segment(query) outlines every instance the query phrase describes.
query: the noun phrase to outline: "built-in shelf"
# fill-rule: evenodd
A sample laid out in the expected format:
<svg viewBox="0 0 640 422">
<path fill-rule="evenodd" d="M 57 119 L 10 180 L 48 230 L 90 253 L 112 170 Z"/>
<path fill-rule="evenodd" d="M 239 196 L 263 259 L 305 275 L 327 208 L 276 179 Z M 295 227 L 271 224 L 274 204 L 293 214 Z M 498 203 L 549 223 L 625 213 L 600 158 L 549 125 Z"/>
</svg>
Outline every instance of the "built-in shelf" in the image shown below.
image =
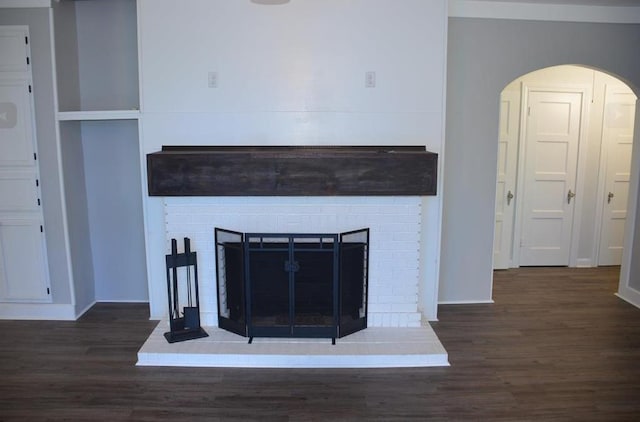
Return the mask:
<svg viewBox="0 0 640 422">
<path fill-rule="evenodd" d="M 106 111 L 76 111 L 58 112 L 57 117 L 59 121 L 76 121 L 99 120 L 135 120 L 139 119 L 140 114 L 139 110 L 108 110 Z"/>
</svg>

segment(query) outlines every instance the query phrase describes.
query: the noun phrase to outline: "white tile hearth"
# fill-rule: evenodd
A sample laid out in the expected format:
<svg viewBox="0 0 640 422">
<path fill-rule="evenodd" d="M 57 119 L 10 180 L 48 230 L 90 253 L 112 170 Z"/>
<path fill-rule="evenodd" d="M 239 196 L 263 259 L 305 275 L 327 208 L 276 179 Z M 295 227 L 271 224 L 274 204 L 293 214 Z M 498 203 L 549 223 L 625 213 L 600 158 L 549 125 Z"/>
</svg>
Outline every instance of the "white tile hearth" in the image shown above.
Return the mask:
<svg viewBox="0 0 640 422">
<path fill-rule="evenodd" d="M 360 368 L 449 366 L 447 352 L 430 326 L 403 328 L 372 327 L 337 340 L 335 345 L 331 345 L 331 339 L 268 338 L 254 338 L 253 343 L 248 345 L 248 339 L 214 327 L 203 327 L 210 337 L 170 344 L 165 339 L 163 334 L 168 328 L 167 321 L 161 321 L 138 352 L 138 366 L 230 367 L 279 368 Z"/>
</svg>

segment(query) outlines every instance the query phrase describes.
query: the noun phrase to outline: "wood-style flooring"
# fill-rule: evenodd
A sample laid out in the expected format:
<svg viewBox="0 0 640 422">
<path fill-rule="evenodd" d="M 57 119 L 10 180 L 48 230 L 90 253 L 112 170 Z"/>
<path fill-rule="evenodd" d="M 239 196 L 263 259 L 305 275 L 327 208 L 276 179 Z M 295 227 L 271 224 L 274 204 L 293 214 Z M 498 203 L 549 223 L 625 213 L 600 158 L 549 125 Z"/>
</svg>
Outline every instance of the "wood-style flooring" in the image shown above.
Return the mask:
<svg viewBox="0 0 640 422">
<path fill-rule="evenodd" d="M 539 268 L 495 272 L 494 304 L 441 306 L 434 328 L 448 352 L 452 367 L 409 369 L 244 369 L 135 367 L 136 353 L 156 323 L 149 320 L 146 305 L 118 304 L 98 304 L 77 322 L 0 321 L 0 421 L 78 420 L 205 421 L 409 421 L 454 420 L 492 421 L 499 420 L 609 421 L 640 420 L 640 310 L 614 296 L 617 286 L 618 268 L 581 269 Z"/>
</svg>

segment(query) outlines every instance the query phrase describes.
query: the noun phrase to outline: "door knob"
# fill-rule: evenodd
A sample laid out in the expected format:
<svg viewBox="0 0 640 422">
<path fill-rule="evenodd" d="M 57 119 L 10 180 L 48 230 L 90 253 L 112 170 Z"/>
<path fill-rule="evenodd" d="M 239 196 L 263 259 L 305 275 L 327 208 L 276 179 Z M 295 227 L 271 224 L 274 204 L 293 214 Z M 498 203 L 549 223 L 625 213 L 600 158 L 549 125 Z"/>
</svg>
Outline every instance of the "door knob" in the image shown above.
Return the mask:
<svg viewBox="0 0 640 422">
<path fill-rule="evenodd" d="M 571 199 L 575 197 L 575 193 L 573 193 L 571 189 L 568 191 L 567 198 L 567 203 L 569 204 L 571 203 Z"/>
<path fill-rule="evenodd" d="M 513 193 L 509 190 L 507 196 L 507 206 L 509 206 L 511 201 L 514 197 Z"/>
<path fill-rule="evenodd" d="M 614 196 L 615 195 L 611 192 L 609 192 L 607 196 L 607 203 L 611 203 L 611 201 Z"/>
</svg>

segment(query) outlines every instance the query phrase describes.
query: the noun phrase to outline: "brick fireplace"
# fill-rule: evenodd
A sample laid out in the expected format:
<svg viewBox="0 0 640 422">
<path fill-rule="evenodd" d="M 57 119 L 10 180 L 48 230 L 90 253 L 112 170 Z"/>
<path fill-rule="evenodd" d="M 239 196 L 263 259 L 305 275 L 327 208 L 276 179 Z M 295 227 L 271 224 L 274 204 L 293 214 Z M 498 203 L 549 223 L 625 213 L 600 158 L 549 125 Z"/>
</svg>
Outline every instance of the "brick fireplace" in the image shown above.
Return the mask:
<svg viewBox="0 0 640 422">
<path fill-rule="evenodd" d="M 424 197 L 435 194 L 437 156 L 418 147 L 295 148 L 191 148 L 169 148 L 147 156 L 149 195 L 161 197 L 164 214 L 164 237 L 168 251 L 170 239 L 190 238 L 192 249 L 198 252 L 201 320 L 211 337 L 169 346 L 161 340 L 162 322 L 139 352 L 139 365 L 311 367 L 325 366 L 338 367 L 438 366 L 448 365 L 446 352 L 425 320 L 420 304 L 424 245 Z M 369 228 L 367 328 L 340 339 L 334 346 L 319 339 L 255 339 L 252 344 L 240 343 L 244 338 L 218 328 L 216 253 L 214 231 L 216 227 L 246 233 L 338 233 Z"/>
<path fill-rule="evenodd" d="M 215 226 L 239 232 L 270 233 L 340 233 L 368 227 L 370 231 L 368 321 L 370 326 L 385 327 L 418 327 L 422 318 L 418 309 L 421 226 L 422 222 L 421 195 L 435 195 L 438 156 L 419 147 L 344 146 L 334 147 L 168 147 L 147 156 L 149 195 L 163 197 L 166 239 L 189 237 L 200 257 L 203 324 L 216 325 L 216 281 L 213 233 Z"/>
<path fill-rule="evenodd" d="M 201 318 L 209 337 L 180 343 L 168 344 L 162 335 L 167 329 L 167 322 L 162 320 L 138 353 L 138 366 L 252 367 L 287 368 L 359 368 L 448 366 L 448 354 L 419 310 L 420 280 L 420 233 L 423 208 L 419 197 L 168 197 L 164 199 L 166 239 L 189 237 L 198 254 Z M 321 232 L 346 231 L 361 227 L 369 227 L 369 287 L 367 328 L 339 339 L 333 346 L 331 339 L 295 338 L 257 338 L 249 345 L 247 338 L 217 328 L 216 276 L 214 230 L 216 224 L 241 231 L 298 232 L 308 231 Z"/>
</svg>

